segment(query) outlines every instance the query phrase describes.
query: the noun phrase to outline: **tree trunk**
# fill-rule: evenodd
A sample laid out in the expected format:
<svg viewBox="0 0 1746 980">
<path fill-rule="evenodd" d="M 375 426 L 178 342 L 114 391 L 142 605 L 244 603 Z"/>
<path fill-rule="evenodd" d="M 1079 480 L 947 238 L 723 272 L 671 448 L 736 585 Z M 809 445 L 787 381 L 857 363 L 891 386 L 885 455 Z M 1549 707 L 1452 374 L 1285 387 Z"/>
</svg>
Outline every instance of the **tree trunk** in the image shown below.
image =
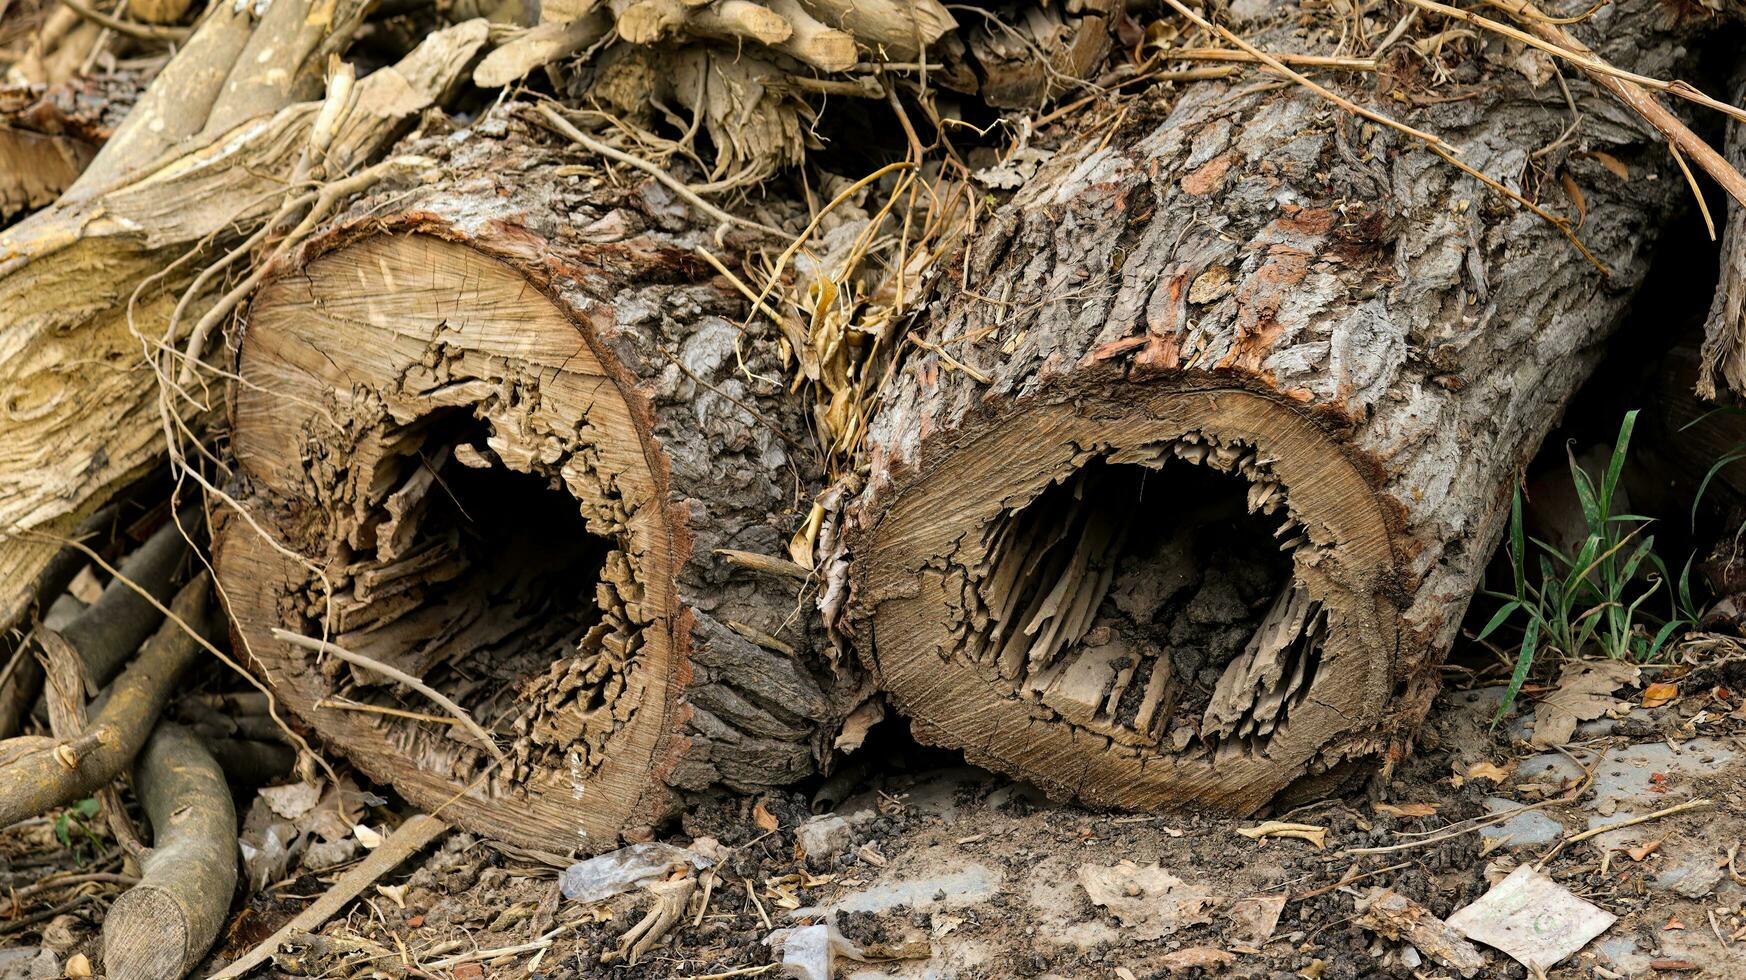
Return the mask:
<svg viewBox="0 0 1746 980">
<path fill-rule="evenodd" d="M 322 103 L 304 102 L 330 51 L 348 37 L 363 4 L 288 0 L 274 3 L 258 25 L 249 5 L 217 4 L 63 199 L 0 233 L 0 391 L 4 392 L 0 435 L 0 629 L 14 626 L 31 601 L 32 583 L 76 525 L 164 456 L 175 413 L 194 421 L 205 415 L 200 386 L 166 397 L 157 371 L 160 346 L 180 350 L 193 324 L 217 299 L 216 284 L 197 290 L 187 315 L 177 324 L 170 313 L 203 266 L 236 246 L 275 214 L 299 160 L 304 159 Z M 340 125 L 320 164 L 296 179 L 342 175 L 369 163 L 461 79 L 486 38 L 483 21 L 437 31 L 408 57 L 357 82 L 356 103 Z"/>
<path fill-rule="evenodd" d="M 1512 487 L 1622 316 L 1683 184 L 1645 127 L 1583 79 L 1565 74 L 1584 119 L 1573 140 L 1558 139 L 1571 120 L 1558 86 L 1475 60 L 1478 80 L 1411 118 L 1454 143 L 1463 160 L 1573 219 L 1606 276 L 1547 221 L 1501 198 L 1396 131 L 1360 121 L 1295 84 L 1264 78 L 1194 84 L 1176 102 L 1060 153 L 974 240 L 950 299 L 922 338 L 932 344 L 894 381 L 870 434 L 868 487 L 849 515 L 850 624 L 865 662 L 923 739 L 1086 802 L 1148 808 L 1193 803 L 1250 813 L 1299 779 L 1325 779 L 1367 755 L 1405 748 L 1437 685 L 1437 670 L 1506 521 Z M 1610 5 L 1578 29 L 1619 66 L 1678 78 L 1689 30 L 1665 4 L 1637 0 Z M 1301 49 L 1289 26 L 1238 25 L 1263 48 Z"/>
<path fill-rule="evenodd" d="M 248 520 L 226 519 L 215 534 L 219 579 L 242 638 L 285 703 L 363 770 L 460 825 L 528 846 L 599 851 L 673 813 L 677 792 L 720 782 L 748 792 L 789 783 L 817 770 L 842 713 L 802 612 L 804 578 L 739 568 L 717 550 L 782 555 L 820 479 L 799 407 L 785 399 L 773 344 L 740 336 L 746 304 L 696 253 L 718 249 L 709 226 L 654 184 L 627 190 L 563 175 L 565 159 L 522 136 L 500 144 L 474 132 L 444 161 L 440 183 L 353 208 L 360 218 L 327 234 L 255 298 L 241 342 L 232 434 Z M 426 693 L 390 683 L 372 660 L 420 680 L 509 747 L 504 766 Z M 329 639 L 349 654 L 328 658 L 271 636 L 274 629 Z"/>
</svg>

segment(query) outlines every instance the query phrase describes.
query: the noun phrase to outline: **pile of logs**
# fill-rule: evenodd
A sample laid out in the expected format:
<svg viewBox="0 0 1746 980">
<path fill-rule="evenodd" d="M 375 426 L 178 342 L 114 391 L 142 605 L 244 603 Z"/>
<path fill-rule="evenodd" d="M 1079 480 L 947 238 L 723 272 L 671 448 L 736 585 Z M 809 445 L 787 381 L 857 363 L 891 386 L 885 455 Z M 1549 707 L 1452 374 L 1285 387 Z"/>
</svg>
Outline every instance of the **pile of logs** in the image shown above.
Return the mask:
<svg viewBox="0 0 1746 980">
<path fill-rule="evenodd" d="M 1570 29 L 1565 83 L 1475 44 L 1457 97 L 1417 97 L 1426 52 L 1390 35 L 1352 77 L 1306 77 L 1266 52 L 1300 52 L 1319 5 L 1238 16 L 1243 38 L 1215 31 L 1186 6 L 1169 23 L 1238 64 L 1166 72 L 1168 36 L 1106 0 L 949 6 L 929 0 L 550 0 L 538 6 L 275 0 L 122 14 L 70 2 L 45 14 L 10 62 L 20 94 L 0 97 L 0 248 L 0 621 L 14 629 L 0 705 L 0 809 L 14 821 L 110 787 L 127 770 L 154 834 L 142 882 L 111 914 L 110 976 L 170 976 L 199 957 L 219 924 L 189 892 L 232 889 L 234 813 L 219 764 L 283 767 L 288 748 L 216 744 L 159 717 L 191 661 L 215 653 L 246 665 L 291 728 L 424 809 L 523 847 L 586 854 L 649 836 L 698 790 L 779 788 L 827 771 L 882 697 L 926 740 L 1087 803 L 1140 808 L 1199 805 L 1240 813 L 1315 793 L 1409 747 L 1524 469 L 1623 321 L 1686 187 L 1662 142 L 1690 132 L 1620 97 L 1619 71 L 1679 77 L 1720 15 L 1619 0 Z M 89 608 L 55 632 L 34 623 L 94 560 L 124 551 L 113 504 L 148 484 L 161 499 L 167 461 L 176 502 Z M 94 49 L 152 76 L 121 120 L 91 100 Z M 874 178 L 811 183 L 810 159 L 873 159 Z M 833 280 L 832 263 L 884 249 L 888 275 Z M 1373 81 L 1413 108 L 1410 127 L 1369 108 Z M 875 106 L 894 139 L 856 142 Z M 1177 85 L 1117 99 L 1120 87 L 1167 76 Z M 23 735 L 40 697 L 53 735 Z"/>
</svg>

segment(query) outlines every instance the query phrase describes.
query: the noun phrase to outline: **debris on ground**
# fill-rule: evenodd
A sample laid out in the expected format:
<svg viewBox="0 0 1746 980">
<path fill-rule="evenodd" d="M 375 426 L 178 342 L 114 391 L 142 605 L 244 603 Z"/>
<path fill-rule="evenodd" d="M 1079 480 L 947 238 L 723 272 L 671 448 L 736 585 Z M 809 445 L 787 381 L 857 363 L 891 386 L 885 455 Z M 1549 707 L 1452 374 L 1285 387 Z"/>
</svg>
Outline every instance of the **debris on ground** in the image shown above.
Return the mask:
<svg viewBox="0 0 1746 980">
<path fill-rule="evenodd" d="M 1520 866 L 1477 901 L 1452 914 L 1447 924 L 1469 938 L 1502 951 L 1531 970 L 1544 972 L 1564 961 L 1612 926 L 1618 917 L 1579 898 L 1529 865 Z"/>
</svg>

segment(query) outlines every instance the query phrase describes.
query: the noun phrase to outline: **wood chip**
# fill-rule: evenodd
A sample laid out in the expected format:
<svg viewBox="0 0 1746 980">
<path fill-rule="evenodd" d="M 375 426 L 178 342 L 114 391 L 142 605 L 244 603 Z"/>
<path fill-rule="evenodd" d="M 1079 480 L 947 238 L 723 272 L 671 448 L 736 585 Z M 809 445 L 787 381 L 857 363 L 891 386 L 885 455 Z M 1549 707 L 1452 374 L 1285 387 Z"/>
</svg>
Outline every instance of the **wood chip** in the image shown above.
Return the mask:
<svg viewBox="0 0 1746 980">
<path fill-rule="evenodd" d="M 1318 849 L 1324 849 L 1326 845 L 1327 828 L 1312 825 L 1272 821 L 1267 821 L 1257 826 L 1250 828 L 1237 828 L 1236 833 L 1252 839 L 1279 837 L 1303 840 Z"/>
</svg>

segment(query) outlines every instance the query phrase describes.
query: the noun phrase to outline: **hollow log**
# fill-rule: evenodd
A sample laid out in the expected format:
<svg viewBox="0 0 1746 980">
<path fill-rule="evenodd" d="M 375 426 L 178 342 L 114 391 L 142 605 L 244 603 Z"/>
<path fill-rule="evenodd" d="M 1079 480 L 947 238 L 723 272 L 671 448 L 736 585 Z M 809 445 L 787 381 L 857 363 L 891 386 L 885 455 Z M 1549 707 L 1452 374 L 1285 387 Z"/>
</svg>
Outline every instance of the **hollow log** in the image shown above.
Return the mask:
<svg viewBox="0 0 1746 980">
<path fill-rule="evenodd" d="M 502 143 L 471 135 L 444 149 L 443 178 L 331 230 L 256 296 L 240 341 L 232 436 L 248 521 L 226 517 L 215 532 L 217 574 L 241 637 L 284 703 L 365 772 L 458 824 L 509 841 L 556 851 L 605 849 L 671 815 L 683 792 L 719 783 L 750 791 L 786 784 L 818 770 L 842 712 L 813 643 L 797 579 L 745 570 L 716 555 L 717 549 L 781 555 L 820 478 L 799 407 L 783 397 L 784 372 L 769 341 L 740 335 L 746 302 L 697 255 L 720 250 L 711 224 L 653 185 L 624 190 L 556 175 L 567 159 L 521 135 Z M 374 660 L 452 701 L 497 744 L 486 748 L 447 708 L 365 664 Z M 275 628 L 338 645 L 344 658 L 274 638 Z"/>
<path fill-rule="evenodd" d="M 1174 103 L 1132 108 L 1133 123 L 1063 150 L 975 238 L 918 353 L 889 389 L 869 436 L 867 488 L 847 516 L 848 624 L 866 664 L 924 741 L 964 749 L 969 760 L 1030 778 L 1054 795 L 1140 809 L 1193 804 L 1251 813 L 1288 788 L 1299 794 L 1405 749 L 1437 686 L 1437 670 L 1505 524 L 1512 486 L 1619 323 L 1682 185 L 1644 126 L 1583 79 L 1570 80 L 1583 121 L 1579 147 L 1554 145 L 1570 120 L 1557 84 L 1534 88 L 1516 72 L 1475 60 L 1462 98 L 1413 111 L 1410 120 L 1449 139 L 1465 162 L 1509 183 L 1531 165 L 1541 179 L 1522 190 L 1572 221 L 1606 275 L 1549 222 L 1497 195 L 1398 132 L 1352 117 L 1303 87 L 1264 77 L 1193 84 Z M 1648 0 L 1612 4 L 1579 29 L 1617 65 L 1679 76 L 1689 22 Z M 1262 47 L 1301 48 L 1288 23 L 1243 25 Z"/>
</svg>

